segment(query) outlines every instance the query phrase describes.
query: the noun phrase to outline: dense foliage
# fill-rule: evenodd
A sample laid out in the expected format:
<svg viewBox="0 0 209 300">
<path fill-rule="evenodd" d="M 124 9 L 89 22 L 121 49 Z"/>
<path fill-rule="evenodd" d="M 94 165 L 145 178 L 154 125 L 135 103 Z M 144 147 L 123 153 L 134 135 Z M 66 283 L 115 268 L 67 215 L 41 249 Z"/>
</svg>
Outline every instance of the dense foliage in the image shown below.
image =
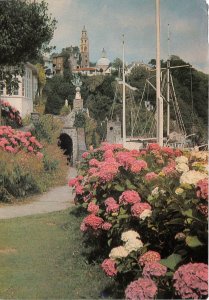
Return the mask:
<svg viewBox="0 0 209 300">
<path fill-rule="evenodd" d="M 9 92 L 12 93 L 14 89 L 16 89 L 18 85 L 17 75 L 23 75 L 24 72 L 23 63 L 30 61 L 32 62 L 36 61 L 43 51 L 46 51 L 49 43 L 53 36 L 56 21 L 49 16 L 46 1 L 28 3 L 28 1 L 20 1 L 16 0 L 6 1 L 0 1 L 0 13 L 1 17 L 0 22 L 0 61 L 1 79 L 4 85 L 6 85 Z"/>
<path fill-rule="evenodd" d="M 167 147 L 160 147 L 156 144 L 151 144 L 146 150 L 138 151 L 128 151 L 119 145 L 112 145 L 104 144 L 99 148 L 83 154 L 84 159 L 79 168 L 79 175 L 69 182 L 69 186 L 74 186 L 76 195 L 75 203 L 86 210 L 88 214 L 82 221 L 80 229 L 84 232 L 87 242 L 93 244 L 98 247 L 99 257 L 104 259 L 102 267 L 107 275 L 115 278 L 119 291 L 127 286 L 125 293 L 126 299 L 166 299 L 181 298 L 198 299 L 207 297 L 207 223 L 208 209 L 207 204 L 208 194 L 207 153 L 198 151 L 184 152 Z M 117 297 L 124 297 L 124 293 L 118 293 Z"/>
</svg>

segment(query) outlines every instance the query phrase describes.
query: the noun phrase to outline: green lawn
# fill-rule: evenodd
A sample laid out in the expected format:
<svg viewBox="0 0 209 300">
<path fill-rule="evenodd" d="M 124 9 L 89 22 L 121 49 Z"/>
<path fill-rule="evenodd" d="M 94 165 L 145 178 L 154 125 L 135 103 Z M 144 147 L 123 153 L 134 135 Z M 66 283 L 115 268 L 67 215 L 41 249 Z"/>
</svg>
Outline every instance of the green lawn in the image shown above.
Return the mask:
<svg viewBox="0 0 209 300">
<path fill-rule="evenodd" d="M 0 221 L 0 299 L 6 299 L 10 298 L 17 299 L 98 299 L 101 291 L 112 282 L 103 273 L 98 264 L 92 265 L 88 264 L 83 254 L 84 248 L 82 244 L 82 235 L 79 230 L 80 223 L 80 219 L 73 214 L 69 214 L 70 210 L 66 211 L 28 217 Z"/>
</svg>

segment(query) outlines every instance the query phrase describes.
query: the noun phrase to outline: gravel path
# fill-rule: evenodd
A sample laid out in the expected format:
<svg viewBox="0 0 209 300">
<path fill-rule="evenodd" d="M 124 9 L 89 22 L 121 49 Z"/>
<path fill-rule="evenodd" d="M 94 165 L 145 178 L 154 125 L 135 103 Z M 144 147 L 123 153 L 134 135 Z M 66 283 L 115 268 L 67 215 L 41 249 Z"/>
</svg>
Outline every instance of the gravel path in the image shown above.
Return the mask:
<svg viewBox="0 0 209 300">
<path fill-rule="evenodd" d="M 74 196 L 72 193 L 72 189 L 67 184 L 64 186 L 60 186 L 53 188 L 47 192 L 34 198 L 33 202 L 20 205 L 9 205 L 0 207 L 0 219 L 8 219 L 12 218 L 32 215 L 45 213 L 63 210 L 69 208 L 73 203 Z M 76 176 L 76 168 L 70 168 L 67 176 L 68 180 Z"/>
</svg>

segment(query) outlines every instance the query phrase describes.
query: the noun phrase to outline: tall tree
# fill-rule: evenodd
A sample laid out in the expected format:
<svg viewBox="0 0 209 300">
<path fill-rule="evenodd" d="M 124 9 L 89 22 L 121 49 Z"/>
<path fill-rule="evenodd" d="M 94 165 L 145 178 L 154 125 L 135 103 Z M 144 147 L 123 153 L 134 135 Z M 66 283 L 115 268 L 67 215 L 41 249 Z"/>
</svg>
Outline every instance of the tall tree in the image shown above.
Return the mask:
<svg viewBox="0 0 209 300">
<path fill-rule="evenodd" d="M 17 87 L 17 81 L 11 80 L 18 75 L 22 75 L 23 71 L 22 64 L 28 61 L 33 61 L 37 59 L 43 51 L 49 50 L 48 46 L 51 39 L 52 39 L 56 23 L 56 20 L 51 18 L 48 14 L 48 10 L 47 5 L 44 1 L 40 2 L 29 3 L 25 1 L 13 0 L 8 1 L 6 0 L 1 0 L 0 3 L 0 73 L 0 79 L 4 84 L 7 79 L 8 89 L 11 91 Z"/>
</svg>

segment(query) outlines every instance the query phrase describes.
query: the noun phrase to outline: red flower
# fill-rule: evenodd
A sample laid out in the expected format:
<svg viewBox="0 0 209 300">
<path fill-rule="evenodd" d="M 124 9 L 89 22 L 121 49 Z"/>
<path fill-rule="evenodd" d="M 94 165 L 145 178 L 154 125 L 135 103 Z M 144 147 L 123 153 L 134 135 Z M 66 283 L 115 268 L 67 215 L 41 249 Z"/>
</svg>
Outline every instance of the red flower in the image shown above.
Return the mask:
<svg viewBox="0 0 209 300">
<path fill-rule="evenodd" d="M 161 258 L 160 254 L 159 253 L 155 251 L 150 250 L 148 251 L 144 254 L 141 257 L 140 255 L 139 262 L 141 266 L 142 264 L 142 266 L 146 264 L 148 262 L 156 262 L 160 260 Z"/>
<path fill-rule="evenodd" d="M 102 218 L 98 217 L 93 214 L 88 215 L 86 218 L 84 218 L 83 222 L 86 226 L 91 228 L 95 230 L 96 230 L 102 227 L 102 225 L 104 221 Z"/>
<path fill-rule="evenodd" d="M 137 192 L 132 190 L 128 190 L 128 191 L 123 192 L 119 199 L 119 203 L 122 204 L 133 204 L 141 201 L 141 198 Z"/>
<path fill-rule="evenodd" d="M 111 277 L 116 275 L 117 274 L 117 270 L 115 266 L 116 264 L 114 260 L 110 259 L 105 259 L 102 264 L 101 266 L 104 271 L 107 274 L 105 275 L 111 276 Z"/>
</svg>

